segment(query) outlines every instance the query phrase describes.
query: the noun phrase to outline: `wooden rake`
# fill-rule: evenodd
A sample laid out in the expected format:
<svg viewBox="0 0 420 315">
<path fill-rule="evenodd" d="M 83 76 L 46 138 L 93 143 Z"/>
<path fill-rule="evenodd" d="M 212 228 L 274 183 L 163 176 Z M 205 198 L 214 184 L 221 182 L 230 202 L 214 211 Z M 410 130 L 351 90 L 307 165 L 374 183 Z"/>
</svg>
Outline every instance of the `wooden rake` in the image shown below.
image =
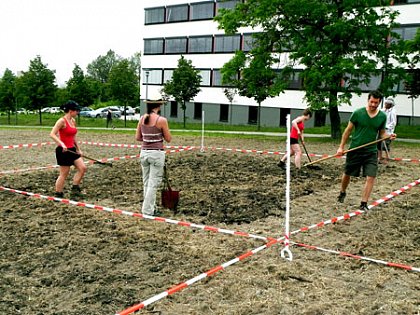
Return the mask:
<svg viewBox="0 0 420 315">
<path fill-rule="evenodd" d="M 381 142 L 390 138 L 390 136 L 387 136 L 387 137 L 376 140 L 359 146 L 345 151 L 343 151 L 342 155 L 343 155 L 349 152 L 354 151 L 367 146 L 377 143 Z M 330 156 L 316 160 L 309 163 L 307 163 L 303 166 L 308 166 L 327 160 L 336 157 L 341 156 L 337 154 Z"/>
<path fill-rule="evenodd" d="M 80 156 L 87 159 L 95 162 L 101 165 L 112 167 L 112 164 L 107 162 L 104 162 L 94 158 L 87 156 L 83 154 L 81 155 L 78 153 L 71 150 L 67 150 L 67 151 L 79 156 Z"/>
</svg>

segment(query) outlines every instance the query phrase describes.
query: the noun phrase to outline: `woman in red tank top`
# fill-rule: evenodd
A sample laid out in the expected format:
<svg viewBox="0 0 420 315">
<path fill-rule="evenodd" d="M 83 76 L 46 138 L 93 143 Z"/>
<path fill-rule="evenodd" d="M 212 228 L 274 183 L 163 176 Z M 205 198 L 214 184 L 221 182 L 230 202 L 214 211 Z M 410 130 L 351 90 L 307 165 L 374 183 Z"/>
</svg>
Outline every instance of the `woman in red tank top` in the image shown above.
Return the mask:
<svg viewBox="0 0 420 315">
<path fill-rule="evenodd" d="M 299 137 L 304 144 L 304 122 L 308 120 L 312 117 L 312 113 L 309 109 L 305 109 L 301 116 L 298 117 L 293 120 L 292 123 L 290 135 L 290 156 L 295 156 L 295 167 L 299 169 L 301 168 L 301 159 L 302 153 L 301 149 L 299 145 Z M 285 154 L 280 161 L 278 165 L 284 169 L 286 168 L 285 163 L 286 158 L 287 160 L 287 154 Z"/>
<path fill-rule="evenodd" d="M 76 137 L 77 131 L 75 118 L 80 111 L 80 107 L 75 101 L 69 101 L 60 108 L 64 110 L 64 115 L 62 118 L 58 119 L 50 134 L 51 138 L 55 141 L 58 146 L 56 148 L 56 155 L 57 163 L 60 167 L 60 173 L 55 184 L 55 196 L 63 199 L 64 195 L 63 191 L 65 182 L 69 174 L 71 166 L 74 165 L 77 171 L 73 178 L 73 185 L 71 191 L 70 197 L 77 199 L 83 197 L 80 187 L 80 183 L 87 169 L 82 158 L 82 153 L 77 143 Z"/>
</svg>

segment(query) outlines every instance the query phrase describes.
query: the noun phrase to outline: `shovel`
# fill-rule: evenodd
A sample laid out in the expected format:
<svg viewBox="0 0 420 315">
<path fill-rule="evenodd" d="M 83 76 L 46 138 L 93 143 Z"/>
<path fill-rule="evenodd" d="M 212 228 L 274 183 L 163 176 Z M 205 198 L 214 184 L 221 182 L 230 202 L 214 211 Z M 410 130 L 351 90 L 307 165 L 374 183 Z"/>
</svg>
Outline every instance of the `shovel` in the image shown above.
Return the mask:
<svg viewBox="0 0 420 315">
<path fill-rule="evenodd" d="M 172 190 L 167 173 L 167 169 L 165 164 L 164 169 L 164 179 L 163 177 L 164 185 L 161 195 L 161 202 L 163 207 L 173 210 L 176 215 L 177 212 L 177 208 L 179 201 L 179 191 L 176 191 Z"/>
<path fill-rule="evenodd" d="M 112 167 L 112 164 L 111 163 L 103 162 L 99 160 L 89 157 L 83 154 L 83 155 L 78 154 L 78 153 L 71 150 L 67 150 L 67 151 L 80 156 L 92 161 L 93 161 L 101 165 L 105 165 L 111 167 Z"/>
</svg>

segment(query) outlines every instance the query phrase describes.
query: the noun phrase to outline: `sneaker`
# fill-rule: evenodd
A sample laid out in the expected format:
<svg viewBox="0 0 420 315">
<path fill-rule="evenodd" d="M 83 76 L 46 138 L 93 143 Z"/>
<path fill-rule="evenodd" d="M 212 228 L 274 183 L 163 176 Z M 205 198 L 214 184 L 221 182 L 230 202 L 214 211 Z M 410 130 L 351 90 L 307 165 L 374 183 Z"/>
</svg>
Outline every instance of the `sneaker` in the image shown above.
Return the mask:
<svg viewBox="0 0 420 315">
<path fill-rule="evenodd" d="M 59 198 L 64 198 L 64 193 L 62 192 L 55 192 L 54 197 Z"/>
<path fill-rule="evenodd" d="M 359 209 L 360 210 L 364 211 L 368 211 L 369 209 L 368 204 L 367 206 L 367 202 L 361 202 Z"/>
<path fill-rule="evenodd" d="M 337 201 L 341 203 L 343 203 L 345 199 L 346 196 L 346 192 L 340 192 L 339 196 L 337 197 Z"/>
<path fill-rule="evenodd" d="M 278 166 L 284 170 L 286 170 L 286 166 L 285 162 L 280 160 L 278 164 Z"/>
<path fill-rule="evenodd" d="M 71 189 L 70 197 L 73 199 L 75 198 L 76 199 L 83 198 L 85 197 L 81 190 L 80 186 L 77 185 L 73 185 Z"/>
</svg>

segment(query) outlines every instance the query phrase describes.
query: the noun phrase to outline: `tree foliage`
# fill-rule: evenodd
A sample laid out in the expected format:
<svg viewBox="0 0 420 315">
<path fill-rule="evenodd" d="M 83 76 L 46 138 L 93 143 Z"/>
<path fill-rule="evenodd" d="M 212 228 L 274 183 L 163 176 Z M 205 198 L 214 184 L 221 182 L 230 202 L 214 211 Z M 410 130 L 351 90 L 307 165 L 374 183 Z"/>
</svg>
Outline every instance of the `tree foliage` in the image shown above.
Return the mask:
<svg viewBox="0 0 420 315">
<path fill-rule="evenodd" d="M 93 94 L 90 89 L 90 88 L 83 71 L 76 63 L 72 72 L 72 76 L 67 83 L 67 94 L 68 98 L 75 101 L 82 106 L 88 106 L 93 103 Z"/>
<path fill-rule="evenodd" d="M 200 91 L 200 84 L 202 79 L 200 74 L 198 70 L 192 65 L 192 61 L 184 58 L 182 55 L 178 62 L 177 68 L 173 72 L 172 78 L 164 84 L 164 86 L 162 90 L 166 95 L 171 96 L 179 103 L 181 103 L 181 107 L 183 111 L 183 119 L 184 129 L 186 126 L 186 103 L 195 97 Z"/>
<path fill-rule="evenodd" d="M 15 82 L 16 78 L 12 71 L 8 69 L 6 69 L 0 81 L 0 110 L 7 112 L 8 116 L 8 121 L 10 125 L 10 120 L 11 112 L 15 109 L 16 105 L 15 96 Z"/>
<path fill-rule="evenodd" d="M 135 65 L 127 59 L 123 59 L 116 63 L 111 70 L 109 80 L 110 91 L 113 99 L 117 100 L 123 104 L 124 108 L 124 114 L 126 111 L 126 106 L 131 105 L 136 106 L 139 96 L 139 86 L 136 63 Z M 125 125 L 126 127 L 126 115 L 124 115 Z"/>
<path fill-rule="evenodd" d="M 360 84 L 368 84 L 372 75 L 382 75 L 381 85 L 377 87 L 385 94 L 390 94 L 392 88 L 404 75 L 404 70 L 390 61 L 399 58 L 402 51 L 400 41 L 389 41 L 390 36 L 398 39 L 398 35 L 390 31 L 397 26 L 395 21 L 398 13 L 390 8 L 381 6 L 389 4 L 378 0 L 344 0 L 340 1 L 318 0 L 247 0 L 231 10 L 222 10 L 216 19 L 228 35 L 237 32 L 240 27 L 250 27 L 263 30 L 255 35 L 251 50 L 246 56 L 246 67 L 251 68 L 253 58 L 267 58 L 267 63 L 261 62 L 255 65 L 264 71 L 269 66 L 274 69 L 279 69 L 267 94 L 271 95 L 282 92 L 296 65 L 302 65 L 301 75 L 306 99 L 313 109 L 321 108 L 327 102 L 331 120 L 331 137 L 337 138 L 341 137 L 340 120 L 337 106 L 343 103 L 350 104 L 352 93 L 361 94 Z M 264 56 L 263 51 L 272 52 Z M 237 52 L 235 58 L 242 52 Z"/>
<path fill-rule="evenodd" d="M 48 107 L 53 104 L 57 87 L 55 84 L 56 77 L 55 76 L 55 71 L 48 69 L 47 64 L 43 64 L 40 56 L 38 56 L 30 61 L 29 70 L 26 72 L 18 79 L 17 90 L 22 99 L 22 104 L 26 105 L 25 108 L 37 110 L 39 114 L 39 120 L 41 126 L 42 124 L 42 119 L 41 108 Z"/>
</svg>

